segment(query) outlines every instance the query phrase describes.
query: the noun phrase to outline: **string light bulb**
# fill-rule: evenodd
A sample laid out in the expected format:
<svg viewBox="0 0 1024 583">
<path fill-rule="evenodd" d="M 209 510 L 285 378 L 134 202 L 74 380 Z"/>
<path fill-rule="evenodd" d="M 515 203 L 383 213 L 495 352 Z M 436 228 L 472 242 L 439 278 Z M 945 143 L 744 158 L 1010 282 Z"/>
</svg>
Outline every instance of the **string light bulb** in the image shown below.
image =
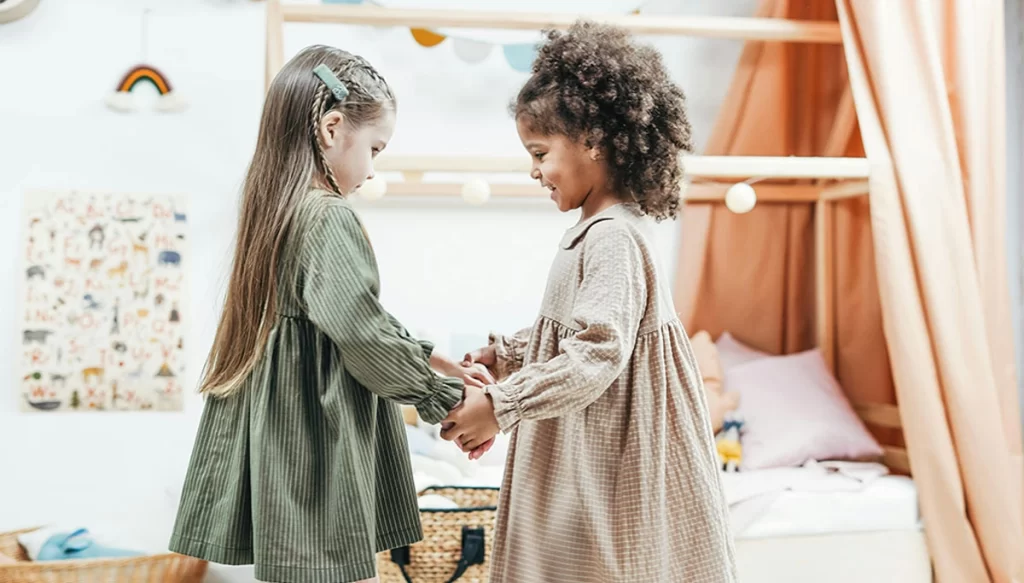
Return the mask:
<svg viewBox="0 0 1024 583">
<path fill-rule="evenodd" d="M 749 183 L 742 182 L 731 185 L 725 194 L 725 204 L 728 209 L 734 213 L 739 214 L 743 214 L 749 212 L 755 207 L 757 200 L 757 196 L 755 190 Z"/>
<path fill-rule="evenodd" d="M 464 183 L 461 190 L 462 198 L 468 203 L 474 205 L 482 205 L 489 200 L 491 193 L 491 189 L 489 183 L 481 179 L 473 179 Z"/>
</svg>

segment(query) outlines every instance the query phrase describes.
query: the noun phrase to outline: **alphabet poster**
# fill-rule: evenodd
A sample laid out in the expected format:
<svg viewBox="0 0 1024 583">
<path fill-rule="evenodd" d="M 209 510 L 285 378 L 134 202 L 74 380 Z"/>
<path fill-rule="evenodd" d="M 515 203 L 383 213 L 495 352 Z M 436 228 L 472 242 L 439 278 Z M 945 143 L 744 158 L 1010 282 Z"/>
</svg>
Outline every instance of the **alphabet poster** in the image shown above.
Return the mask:
<svg viewBox="0 0 1024 583">
<path fill-rule="evenodd" d="M 32 192 L 24 199 L 23 255 L 25 268 L 21 275 L 19 306 L 20 391 L 23 411 L 175 411 L 183 408 L 183 379 L 185 368 L 186 218 L 183 197 L 164 195 L 101 194 Z"/>
</svg>

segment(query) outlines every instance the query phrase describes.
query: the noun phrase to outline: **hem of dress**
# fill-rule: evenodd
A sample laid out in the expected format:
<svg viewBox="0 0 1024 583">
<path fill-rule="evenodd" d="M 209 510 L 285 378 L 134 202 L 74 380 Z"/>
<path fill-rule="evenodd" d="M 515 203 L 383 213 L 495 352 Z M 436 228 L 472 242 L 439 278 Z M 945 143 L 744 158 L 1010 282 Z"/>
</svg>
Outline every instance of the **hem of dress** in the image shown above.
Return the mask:
<svg viewBox="0 0 1024 583">
<path fill-rule="evenodd" d="M 190 538 L 179 534 L 173 535 L 169 544 L 169 550 L 175 553 L 219 564 L 232 566 L 247 565 L 252 565 L 254 561 L 253 550 L 249 548 L 233 548 L 208 541 Z"/>
<path fill-rule="evenodd" d="M 412 528 L 392 532 L 387 534 L 379 535 L 376 540 L 377 552 L 382 552 L 401 547 L 413 545 L 423 539 L 422 528 Z"/>
<path fill-rule="evenodd" d="M 360 581 L 377 577 L 377 566 L 375 560 L 341 566 L 318 568 L 305 568 L 289 566 L 279 566 L 256 564 L 254 571 L 254 578 L 259 581 L 269 583 L 332 583 Z"/>
<path fill-rule="evenodd" d="M 376 558 L 346 565 L 320 568 L 308 568 L 289 566 L 266 565 L 254 561 L 253 550 L 249 548 L 233 548 L 208 541 L 194 539 L 176 533 L 169 542 L 169 551 L 218 564 L 231 566 L 254 565 L 254 577 L 259 581 L 270 583 L 337 583 L 341 581 L 360 581 L 378 576 Z M 400 530 L 378 536 L 376 542 L 376 553 L 415 544 L 423 539 L 422 530 L 418 528 Z"/>
</svg>

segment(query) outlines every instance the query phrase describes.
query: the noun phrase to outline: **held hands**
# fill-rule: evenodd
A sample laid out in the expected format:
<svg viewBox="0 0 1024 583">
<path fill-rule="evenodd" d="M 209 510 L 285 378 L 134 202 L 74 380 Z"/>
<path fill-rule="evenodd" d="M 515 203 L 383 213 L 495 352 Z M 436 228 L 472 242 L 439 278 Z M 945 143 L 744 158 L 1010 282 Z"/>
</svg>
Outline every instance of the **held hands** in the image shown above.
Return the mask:
<svg viewBox="0 0 1024 583">
<path fill-rule="evenodd" d="M 461 365 L 478 371 L 482 369 L 487 372 L 489 379 L 488 384 L 495 384 L 492 368 L 497 362 L 497 357 L 495 345 L 489 345 L 468 353 L 464 357 Z M 483 456 L 492 446 L 498 430 L 496 429 L 490 438 L 481 445 L 475 448 L 469 448 L 461 438 L 455 437 L 455 442 L 464 451 L 469 451 L 469 459 L 476 460 Z M 448 432 L 453 426 L 452 415 L 441 425 Z M 491 416 L 493 416 L 493 406 L 491 406 Z M 457 408 L 462 407 L 461 402 Z M 446 436 L 445 439 L 452 440 Z M 446 433 L 442 433 L 443 438 Z"/>
<path fill-rule="evenodd" d="M 496 382 L 484 362 L 476 362 L 470 359 L 468 353 L 462 363 L 456 363 L 440 355 L 436 354 L 431 356 L 431 364 L 433 368 L 446 376 L 459 379 L 463 381 L 466 393 L 473 389 L 482 392 L 482 388 Z M 468 453 L 471 460 L 480 459 L 492 446 L 494 441 L 493 435 L 475 448 L 468 448 L 459 440 L 455 440 L 460 449 Z M 452 415 L 464 405 L 465 399 L 453 408 L 448 417 L 441 424 L 443 430 L 448 431 L 454 426 Z M 450 437 L 445 440 L 452 441 Z"/>
<path fill-rule="evenodd" d="M 493 403 L 488 395 L 479 387 L 471 386 L 467 384 L 463 401 L 453 409 L 442 423 L 441 437 L 448 441 L 455 441 L 463 451 L 470 451 L 470 459 L 479 459 L 493 444 L 494 438 L 500 430 L 494 411 Z"/>
<path fill-rule="evenodd" d="M 462 380 L 465 385 L 482 388 L 483 387 L 495 383 L 495 379 L 484 364 L 471 362 L 465 360 L 461 363 L 457 363 L 439 355 L 431 355 L 431 364 L 434 369 L 446 376 Z"/>
<path fill-rule="evenodd" d="M 488 385 L 495 384 L 495 379 L 487 367 L 480 363 L 468 363 L 464 362 L 457 365 L 458 373 L 462 375 L 456 378 L 461 378 L 467 386 L 472 386 L 482 388 Z"/>
</svg>

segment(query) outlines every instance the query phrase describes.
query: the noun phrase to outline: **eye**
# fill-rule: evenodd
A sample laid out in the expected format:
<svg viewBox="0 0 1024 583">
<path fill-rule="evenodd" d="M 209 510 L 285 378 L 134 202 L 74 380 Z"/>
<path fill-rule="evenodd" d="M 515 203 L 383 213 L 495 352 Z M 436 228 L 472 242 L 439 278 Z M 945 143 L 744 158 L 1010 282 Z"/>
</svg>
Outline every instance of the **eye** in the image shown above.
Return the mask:
<svg viewBox="0 0 1024 583">
<path fill-rule="evenodd" d="M 543 160 L 543 156 L 546 154 L 542 152 L 536 152 L 535 151 L 534 156 L 537 160 Z"/>
<path fill-rule="evenodd" d="M 380 153 L 381 149 L 376 147 L 375 147 L 371 149 L 373 157 L 375 157 Z"/>
</svg>

